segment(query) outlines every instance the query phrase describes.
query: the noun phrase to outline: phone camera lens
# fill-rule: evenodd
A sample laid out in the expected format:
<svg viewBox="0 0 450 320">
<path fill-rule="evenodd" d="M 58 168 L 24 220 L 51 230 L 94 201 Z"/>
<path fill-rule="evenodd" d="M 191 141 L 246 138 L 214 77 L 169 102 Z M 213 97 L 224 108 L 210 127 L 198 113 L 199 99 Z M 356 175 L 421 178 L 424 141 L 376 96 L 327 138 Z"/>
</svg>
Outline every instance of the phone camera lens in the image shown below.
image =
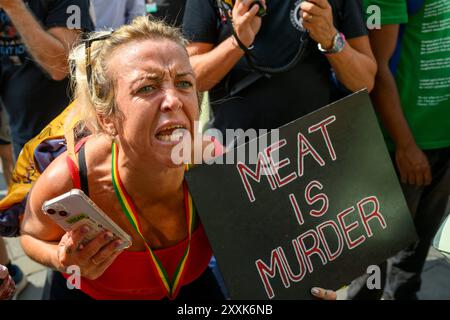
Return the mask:
<svg viewBox="0 0 450 320">
<path fill-rule="evenodd" d="M 59 211 L 59 215 L 62 217 L 64 217 L 68 215 L 69 214 L 65 211 Z"/>
<path fill-rule="evenodd" d="M 48 209 L 47 212 L 48 214 L 52 215 L 56 213 L 57 212 L 53 209 Z"/>
</svg>

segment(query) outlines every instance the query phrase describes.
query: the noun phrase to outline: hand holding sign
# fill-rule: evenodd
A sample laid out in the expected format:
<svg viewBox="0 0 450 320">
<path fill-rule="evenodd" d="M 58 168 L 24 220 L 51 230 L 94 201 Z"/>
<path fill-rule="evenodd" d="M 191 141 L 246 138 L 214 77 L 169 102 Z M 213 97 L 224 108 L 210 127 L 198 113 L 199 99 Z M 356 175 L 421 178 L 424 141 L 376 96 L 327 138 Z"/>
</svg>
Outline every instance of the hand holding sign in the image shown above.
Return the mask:
<svg viewBox="0 0 450 320">
<path fill-rule="evenodd" d="M 311 289 L 311 294 L 316 297 L 323 300 L 337 300 L 337 295 L 335 291 L 323 289 L 321 288 L 315 287 Z"/>
</svg>

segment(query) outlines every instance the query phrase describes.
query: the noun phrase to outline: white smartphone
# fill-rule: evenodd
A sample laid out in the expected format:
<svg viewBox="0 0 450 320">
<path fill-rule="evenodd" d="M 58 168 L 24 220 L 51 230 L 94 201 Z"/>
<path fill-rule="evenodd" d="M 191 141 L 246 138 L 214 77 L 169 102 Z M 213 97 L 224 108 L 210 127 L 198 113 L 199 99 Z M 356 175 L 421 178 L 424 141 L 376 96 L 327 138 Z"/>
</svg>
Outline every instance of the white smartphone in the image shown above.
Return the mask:
<svg viewBox="0 0 450 320">
<path fill-rule="evenodd" d="M 82 244 L 84 245 L 93 239 L 101 232 L 107 230 L 113 233 L 113 235 L 123 241 L 123 245 L 117 249 L 120 250 L 130 247 L 132 243 L 130 236 L 124 231 L 113 221 L 88 197 L 80 189 L 72 189 L 71 191 L 52 199 L 44 202 L 42 209 L 48 216 L 66 231 L 69 231 L 77 228 L 81 225 L 87 225 L 91 228 L 89 232 L 84 238 Z"/>
</svg>

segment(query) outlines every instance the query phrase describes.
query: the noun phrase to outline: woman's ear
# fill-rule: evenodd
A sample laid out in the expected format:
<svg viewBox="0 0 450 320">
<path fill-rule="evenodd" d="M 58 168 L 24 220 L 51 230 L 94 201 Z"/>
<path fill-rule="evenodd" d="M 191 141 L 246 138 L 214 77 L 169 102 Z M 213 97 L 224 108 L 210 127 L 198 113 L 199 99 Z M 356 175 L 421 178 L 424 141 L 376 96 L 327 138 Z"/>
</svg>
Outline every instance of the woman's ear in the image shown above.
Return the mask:
<svg viewBox="0 0 450 320">
<path fill-rule="evenodd" d="M 100 124 L 102 131 L 111 136 L 116 136 L 117 134 L 117 132 L 115 124 L 112 118 L 113 117 L 106 117 L 98 115 L 97 117 L 98 119 L 98 123 Z"/>
</svg>

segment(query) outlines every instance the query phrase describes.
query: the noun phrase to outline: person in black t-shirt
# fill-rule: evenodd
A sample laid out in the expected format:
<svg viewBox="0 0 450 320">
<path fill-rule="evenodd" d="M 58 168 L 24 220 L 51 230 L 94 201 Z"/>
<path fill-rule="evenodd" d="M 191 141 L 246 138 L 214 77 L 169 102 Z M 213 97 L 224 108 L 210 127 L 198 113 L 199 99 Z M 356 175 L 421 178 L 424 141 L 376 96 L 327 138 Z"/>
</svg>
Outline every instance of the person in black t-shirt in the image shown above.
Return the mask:
<svg viewBox="0 0 450 320">
<path fill-rule="evenodd" d="M 183 25 L 183 31 L 191 43 L 188 48 L 192 64 L 195 70 L 200 91 L 209 91 L 213 117 L 212 126 L 225 133 L 225 129 L 274 129 L 309 113 L 331 102 L 333 86 L 331 68 L 338 79 L 349 91 L 355 91 L 365 88 L 372 89 L 376 72 L 376 63 L 371 50 L 362 13 L 361 0 L 266 0 L 261 2 L 266 6 L 267 15 L 261 18 L 257 16 L 258 6 L 252 6 L 254 0 L 236 0 L 232 10 L 223 0 L 187 0 Z M 254 65 L 278 69 L 276 73 L 258 67 L 256 72 Z M 251 55 L 250 64 L 244 55 L 244 51 Z M 232 36 L 231 20 L 235 32 Z M 293 58 L 300 55 L 298 61 Z"/>
<path fill-rule="evenodd" d="M 68 63 L 67 54 L 79 36 L 81 30 L 93 30 L 93 26 L 89 11 L 89 0 L 0 0 L 0 96 L 10 117 L 10 127 L 14 150 L 16 157 L 26 142 L 37 134 L 68 105 L 69 101 Z"/>
</svg>

